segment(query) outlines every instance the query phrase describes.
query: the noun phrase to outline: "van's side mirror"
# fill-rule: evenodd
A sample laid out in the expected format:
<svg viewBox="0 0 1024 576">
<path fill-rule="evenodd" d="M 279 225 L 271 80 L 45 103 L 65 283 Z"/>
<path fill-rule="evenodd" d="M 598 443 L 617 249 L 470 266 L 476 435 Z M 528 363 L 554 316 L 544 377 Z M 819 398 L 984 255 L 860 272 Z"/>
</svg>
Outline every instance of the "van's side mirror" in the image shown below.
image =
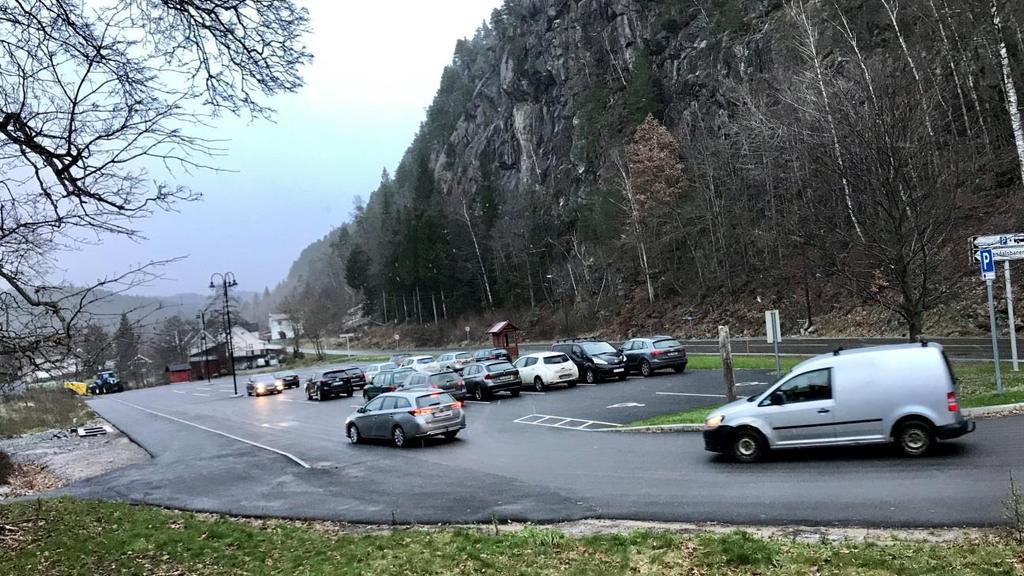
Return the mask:
<svg viewBox="0 0 1024 576">
<path fill-rule="evenodd" d="M 785 404 L 785 399 L 783 395 L 779 392 L 773 392 L 769 397 L 769 401 L 770 405 L 777 406 Z"/>
<path fill-rule="evenodd" d="M 367 409 L 364 407 L 359 407 L 356 412 L 362 414 L 367 412 Z"/>
</svg>

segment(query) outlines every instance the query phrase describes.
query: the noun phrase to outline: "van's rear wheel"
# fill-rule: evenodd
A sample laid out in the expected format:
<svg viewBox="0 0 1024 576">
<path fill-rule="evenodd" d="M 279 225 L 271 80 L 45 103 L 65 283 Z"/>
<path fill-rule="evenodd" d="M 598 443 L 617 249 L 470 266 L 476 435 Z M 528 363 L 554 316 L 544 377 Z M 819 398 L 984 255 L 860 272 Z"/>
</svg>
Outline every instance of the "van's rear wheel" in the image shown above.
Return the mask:
<svg viewBox="0 0 1024 576">
<path fill-rule="evenodd" d="M 734 434 L 732 442 L 732 457 L 739 462 L 748 463 L 755 462 L 762 459 L 767 449 L 766 444 L 762 436 L 757 432 L 753 430 L 740 430 Z"/>
<path fill-rule="evenodd" d="M 916 457 L 925 455 L 931 448 L 934 442 L 931 426 L 926 423 L 919 421 L 910 421 L 900 425 L 895 436 L 896 444 L 903 455 L 911 457 Z"/>
</svg>

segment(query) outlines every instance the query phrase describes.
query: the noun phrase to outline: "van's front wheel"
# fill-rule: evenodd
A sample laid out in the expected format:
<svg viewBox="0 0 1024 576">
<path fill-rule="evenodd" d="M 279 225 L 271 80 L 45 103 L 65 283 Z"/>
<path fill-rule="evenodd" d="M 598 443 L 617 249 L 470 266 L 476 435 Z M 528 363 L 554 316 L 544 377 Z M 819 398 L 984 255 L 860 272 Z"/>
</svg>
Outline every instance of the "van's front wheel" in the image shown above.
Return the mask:
<svg viewBox="0 0 1024 576">
<path fill-rule="evenodd" d="M 732 443 L 732 457 L 739 462 L 746 463 L 751 463 L 761 460 L 768 449 L 764 439 L 757 431 L 746 429 L 737 431 L 733 436 Z"/>
<path fill-rule="evenodd" d="M 927 424 L 920 421 L 910 421 L 900 425 L 895 436 L 896 443 L 901 453 L 906 456 L 913 457 L 917 457 L 925 455 L 931 448 L 934 442 L 932 428 Z"/>
</svg>

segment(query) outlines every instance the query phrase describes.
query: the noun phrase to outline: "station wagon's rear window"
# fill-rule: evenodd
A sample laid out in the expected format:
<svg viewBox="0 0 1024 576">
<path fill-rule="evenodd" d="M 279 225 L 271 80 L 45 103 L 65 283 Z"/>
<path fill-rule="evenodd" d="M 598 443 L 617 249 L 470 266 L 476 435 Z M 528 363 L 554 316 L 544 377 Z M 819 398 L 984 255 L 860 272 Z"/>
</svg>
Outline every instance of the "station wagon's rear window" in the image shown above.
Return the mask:
<svg viewBox="0 0 1024 576">
<path fill-rule="evenodd" d="M 454 403 L 455 399 L 450 395 L 446 393 L 437 393 L 428 395 L 422 396 L 416 398 L 417 407 L 423 408 L 424 407 L 441 406 Z"/>
<path fill-rule="evenodd" d="M 444 373 L 439 373 L 430 375 L 429 379 L 430 383 L 439 385 L 442 384 L 446 384 L 455 381 L 459 379 L 458 375 L 452 372 L 448 372 Z"/>
<path fill-rule="evenodd" d="M 513 369 L 513 367 L 510 363 L 506 362 L 500 362 L 492 364 L 486 366 L 487 371 L 492 373 L 504 371 Z"/>
<path fill-rule="evenodd" d="M 559 354 L 561 355 L 549 356 L 543 359 L 545 364 L 560 364 L 565 363 L 570 361 L 568 357 L 564 354 Z"/>
<path fill-rule="evenodd" d="M 667 340 L 661 340 L 653 342 L 656 349 L 664 349 L 677 348 L 682 347 L 681 343 L 673 339 Z"/>
</svg>

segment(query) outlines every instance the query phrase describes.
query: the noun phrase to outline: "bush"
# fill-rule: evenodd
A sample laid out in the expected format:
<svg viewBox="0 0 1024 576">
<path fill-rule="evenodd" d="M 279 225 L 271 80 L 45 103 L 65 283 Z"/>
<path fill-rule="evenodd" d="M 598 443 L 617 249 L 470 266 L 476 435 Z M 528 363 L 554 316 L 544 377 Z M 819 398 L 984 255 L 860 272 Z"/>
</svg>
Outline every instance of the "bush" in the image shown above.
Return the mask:
<svg viewBox="0 0 1024 576">
<path fill-rule="evenodd" d="M 0 450 L 0 485 L 4 485 L 9 483 L 9 479 L 13 473 L 14 469 L 14 465 L 8 454 Z"/>
</svg>

